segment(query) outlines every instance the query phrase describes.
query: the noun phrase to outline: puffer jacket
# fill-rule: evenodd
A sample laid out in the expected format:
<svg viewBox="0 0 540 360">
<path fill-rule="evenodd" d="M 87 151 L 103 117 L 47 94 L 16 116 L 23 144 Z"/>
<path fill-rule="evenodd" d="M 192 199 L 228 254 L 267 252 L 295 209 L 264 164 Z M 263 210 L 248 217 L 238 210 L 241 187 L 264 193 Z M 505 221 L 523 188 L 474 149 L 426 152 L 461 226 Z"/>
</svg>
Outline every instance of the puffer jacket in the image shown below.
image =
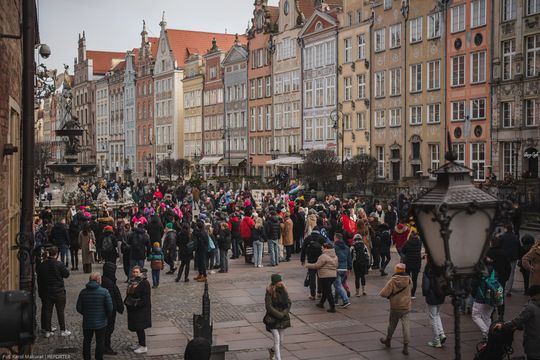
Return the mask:
<svg viewBox="0 0 540 360">
<path fill-rule="evenodd" d="M 251 237 L 252 230 L 255 225 L 254 219 L 249 216 L 245 216 L 240 223 L 240 235 L 242 239 L 250 239 Z"/>
<path fill-rule="evenodd" d="M 81 291 L 78 298 L 76 308 L 77 312 L 83 315 L 83 329 L 101 329 L 107 326 L 108 322 L 108 317 L 112 316 L 113 308 L 112 299 L 108 291 L 95 281 L 91 280 L 86 284 L 86 288 Z"/>
<path fill-rule="evenodd" d="M 53 258 L 49 257 L 38 266 L 37 271 L 37 278 L 39 297 L 53 297 L 64 294 L 65 290 L 64 282 L 64 278 L 68 278 L 70 274 L 65 265 L 61 262 Z"/>
<path fill-rule="evenodd" d="M 401 250 L 404 255 L 404 261 L 407 270 L 411 270 L 418 271 L 421 269 L 422 259 L 421 251 L 422 249 L 422 243 L 419 237 L 411 236 L 407 241 Z"/>
<path fill-rule="evenodd" d="M 334 242 L 336 255 L 338 259 L 338 266 L 337 270 L 343 271 L 348 270 L 352 270 L 352 257 L 351 252 L 348 246 L 342 240 L 338 240 Z"/>
<path fill-rule="evenodd" d="M 274 329 L 283 329 L 287 328 L 291 326 L 289 313 L 291 306 L 291 301 L 283 287 L 277 286 L 275 290 L 276 292 L 275 296 L 272 295 L 272 291 L 270 287 L 266 288 L 265 300 L 266 316 L 269 316 L 275 320 L 271 323 L 267 324 L 266 327 L 267 331 Z"/>
<path fill-rule="evenodd" d="M 59 248 L 70 244 L 70 238 L 67 226 L 64 224 L 60 223 L 56 223 L 53 227 L 50 234 L 50 242 Z"/>
<path fill-rule="evenodd" d="M 271 216 L 266 222 L 265 225 L 265 232 L 269 240 L 276 240 L 280 239 L 281 235 L 281 227 L 279 219 L 277 215 L 273 215 L 275 216 Z"/>
<path fill-rule="evenodd" d="M 129 247 L 129 258 L 132 260 L 144 260 L 146 252 L 150 245 L 150 240 L 148 235 L 144 229 L 139 228 L 135 228 L 128 236 L 127 240 L 127 244 Z"/>
<path fill-rule="evenodd" d="M 411 297 L 412 281 L 409 275 L 405 273 L 395 273 L 389 280 L 381 291 L 380 290 L 379 296 L 387 298 L 390 300 L 390 307 L 392 310 L 411 311 Z"/>
<path fill-rule="evenodd" d="M 316 263 L 310 264 L 311 263 L 306 264 L 306 268 L 311 269 L 317 269 L 317 274 L 319 278 L 335 278 L 337 275 L 338 258 L 337 257 L 334 249 L 324 249 L 322 254 L 319 257 Z"/>
</svg>

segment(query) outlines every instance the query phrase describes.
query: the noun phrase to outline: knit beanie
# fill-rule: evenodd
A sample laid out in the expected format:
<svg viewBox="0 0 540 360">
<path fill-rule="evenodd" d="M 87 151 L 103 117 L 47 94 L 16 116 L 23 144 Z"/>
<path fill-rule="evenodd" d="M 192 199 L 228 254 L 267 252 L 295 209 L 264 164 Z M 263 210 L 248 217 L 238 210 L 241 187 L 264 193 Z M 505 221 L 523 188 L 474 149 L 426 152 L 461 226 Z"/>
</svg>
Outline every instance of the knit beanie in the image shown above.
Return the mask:
<svg viewBox="0 0 540 360">
<path fill-rule="evenodd" d="M 281 281 L 282 281 L 282 276 L 278 274 L 272 274 L 271 277 L 271 281 L 272 285 L 274 285 Z"/>
<path fill-rule="evenodd" d="M 402 263 L 399 263 L 395 265 L 395 272 L 398 273 L 405 272 L 406 270 L 406 265 Z"/>
<path fill-rule="evenodd" d="M 166 224 L 166 228 L 169 229 L 173 229 L 173 224 L 169 222 L 169 223 Z"/>
</svg>

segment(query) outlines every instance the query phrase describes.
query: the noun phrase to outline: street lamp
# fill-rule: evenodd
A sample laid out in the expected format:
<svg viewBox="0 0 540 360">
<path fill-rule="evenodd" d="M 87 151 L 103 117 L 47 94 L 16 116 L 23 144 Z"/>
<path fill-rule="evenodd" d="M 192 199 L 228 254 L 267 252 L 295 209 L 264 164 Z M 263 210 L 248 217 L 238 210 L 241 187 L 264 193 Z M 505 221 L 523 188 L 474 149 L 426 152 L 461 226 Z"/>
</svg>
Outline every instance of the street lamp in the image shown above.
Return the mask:
<svg viewBox="0 0 540 360">
<path fill-rule="evenodd" d="M 447 163 L 432 173 L 438 177 L 435 186 L 419 196 L 417 200 L 412 203 L 412 210 L 431 263 L 440 275 L 439 281 L 444 283 L 448 294 L 452 296 L 452 303 L 454 307 L 455 345 L 455 359 L 461 360 L 460 335 L 460 312 L 459 307 L 462 300 L 467 295 L 466 280 L 481 272 L 483 268 L 482 260 L 487 249 L 495 224 L 505 218 L 511 209 L 511 205 L 507 202 L 501 202 L 495 197 L 474 186 L 471 174 L 472 170 L 455 162 L 456 158 L 450 151 L 446 156 Z"/>
</svg>

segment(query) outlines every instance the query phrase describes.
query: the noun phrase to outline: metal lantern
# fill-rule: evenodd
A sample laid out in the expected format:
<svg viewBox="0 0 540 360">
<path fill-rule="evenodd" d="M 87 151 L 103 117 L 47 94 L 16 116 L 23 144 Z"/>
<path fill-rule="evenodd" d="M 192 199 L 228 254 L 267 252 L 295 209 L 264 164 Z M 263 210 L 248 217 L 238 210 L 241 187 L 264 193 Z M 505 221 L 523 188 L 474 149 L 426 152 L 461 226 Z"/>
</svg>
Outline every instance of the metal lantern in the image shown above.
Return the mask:
<svg viewBox="0 0 540 360">
<path fill-rule="evenodd" d="M 470 174 L 472 170 L 454 161 L 452 154 L 447 154 L 448 163 L 433 172 L 437 178 L 436 185 L 424 193 L 411 205 L 426 248 L 433 265 L 446 270 L 447 278 L 451 278 L 455 275 L 471 275 L 477 272 L 481 261 L 489 244 L 489 240 L 494 228 L 496 216 L 500 215 L 501 202 L 494 196 L 478 188 L 474 185 Z"/>
</svg>

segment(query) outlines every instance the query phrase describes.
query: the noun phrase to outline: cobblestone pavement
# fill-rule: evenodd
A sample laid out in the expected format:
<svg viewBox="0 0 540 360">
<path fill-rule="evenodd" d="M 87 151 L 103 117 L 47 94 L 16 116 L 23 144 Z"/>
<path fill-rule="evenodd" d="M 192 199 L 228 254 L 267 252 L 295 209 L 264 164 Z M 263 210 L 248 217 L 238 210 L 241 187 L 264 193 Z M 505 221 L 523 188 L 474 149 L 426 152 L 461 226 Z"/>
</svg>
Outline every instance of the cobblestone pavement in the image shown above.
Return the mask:
<svg viewBox="0 0 540 360">
<path fill-rule="evenodd" d="M 230 272 L 226 274 L 213 274 L 208 277 L 211 301 L 211 315 L 218 344 L 224 343 L 229 345 L 228 360 L 252 360 L 268 358 L 267 348 L 272 346 L 272 339 L 262 323 L 264 312 L 264 293 L 271 274 L 275 272 L 282 274 L 292 299 L 291 320 L 293 326 L 285 331 L 283 359 L 326 359 L 330 360 L 377 359 L 401 359 L 401 331 L 398 326 L 391 349 L 386 349 L 377 341 L 386 331 L 389 305 L 386 300 L 376 296 L 387 278 L 380 276 L 378 272 L 372 272 L 367 278 L 367 297 L 352 297 L 350 307 L 331 314 L 314 306 L 314 302 L 307 299 L 309 292 L 303 285 L 305 270 L 300 267 L 298 256 L 293 256 L 292 261 L 275 267 L 268 266 L 259 269 L 244 263 L 243 259 L 230 261 Z M 200 313 L 203 284 L 192 281 L 175 283 L 174 277 L 162 271 L 160 288 L 152 290 L 152 315 L 153 327 L 147 331 L 149 354 L 136 356 L 128 347 L 136 342 L 136 335 L 128 331 L 126 315 L 118 315 L 112 346 L 120 354 L 109 359 L 182 359 L 185 345 L 192 334 L 192 313 Z M 34 349 L 34 354 L 64 354 L 63 359 L 82 359 L 82 340 L 81 317 L 75 310 L 76 299 L 87 280 L 87 275 L 75 270 L 66 281 L 67 293 L 66 320 L 68 330 L 72 331 L 72 335 L 65 338 L 56 335 L 47 339 L 43 337 L 39 338 Z M 443 324 L 449 339 L 442 349 L 429 348 L 426 344 L 432 337 L 424 300 L 419 289 L 411 315 L 411 330 L 410 359 L 453 359 L 453 323 L 452 310 L 448 299 L 443 308 Z M 476 343 L 480 340 L 480 332 L 467 315 L 462 320 L 462 350 L 464 359 L 472 359 Z M 517 271 L 514 296 L 508 299 L 507 318 L 512 318 L 527 300 L 522 294 L 521 275 Z M 522 355 L 522 334 L 518 332 L 514 340 L 515 356 Z M 118 268 L 119 289 L 124 293 L 126 287 L 123 269 Z M 101 271 L 101 265 L 94 265 L 94 270 Z M 391 265 L 396 263 L 397 257 L 394 253 Z M 354 281 L 350 278 L 349 286 L 354 289 Z M 55 315 L 52 323 L 57 326 Z M 266 264 L 269 258 L 265 255 Z"/>
</svg>

